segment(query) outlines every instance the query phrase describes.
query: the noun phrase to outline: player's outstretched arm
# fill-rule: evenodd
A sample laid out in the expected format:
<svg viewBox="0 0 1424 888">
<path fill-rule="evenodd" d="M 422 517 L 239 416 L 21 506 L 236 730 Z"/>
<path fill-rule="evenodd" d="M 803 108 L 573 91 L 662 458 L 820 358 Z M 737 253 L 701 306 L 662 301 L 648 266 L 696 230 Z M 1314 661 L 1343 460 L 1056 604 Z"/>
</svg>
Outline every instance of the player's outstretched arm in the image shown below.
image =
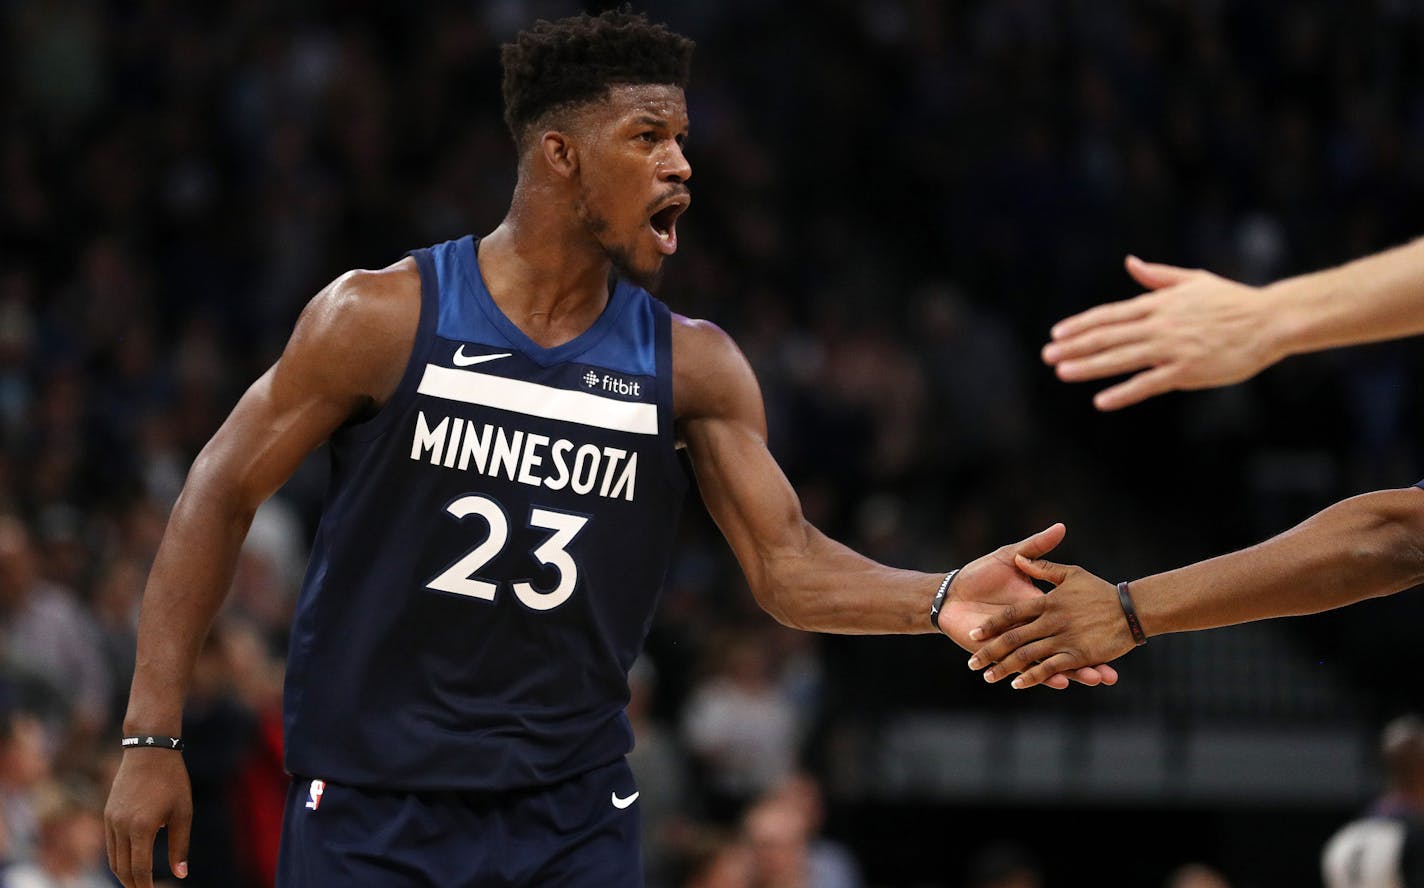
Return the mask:
<svg viewBox="0 0 1424 888">
<path fill-rule="evenodd" d="M 1424 581 L 1424 491 L 1416 487 L 1365 494 L 1335 504 L 1292 529 L 1253 547 L 1130 583 L 1129 590 L 1143 630 L 1147 635 L 1211 628 L 1273 617 L 1313 613 L 1408 589 Z M 1079 567 L 1021 558 L 1019 565 L 1025 572 L 1056 585 L 1048 595 L 1006 608 L 971 634 L 981 646 L 970 659 L 970 668 L 985 669 L 985 680 L 998 681 L 1022 671 L 1014 687 L 1030 687 L 1050 675 L 1085 664 L 1108 662 L 1135 646 L 1115 586 Z"/>
<path fill-rule="evenodd" d="M 1133 299 L 1098 306 L 1056 324 L 1042 355 L 1064 381 L 1094 380 L 1126 373 L 1135 375 L 1096 394 L 1094 401 L 1099 410 L 1116 410 L 1168 391 L 1207 388 L 1243 381 L 1286 356 L 1334 347 L 1401 337 L 1424 332 L 1424 239 L 1329 270 L 1287 279 L 1262 288 L 1247 286 L 1205 271 L 1145 262 L 1130 255 L 1126 261 L 1127 271 L 1150 291 Z"/>
<path fill-rule="evenodd" d="M 168 523 L 142 601 L 135 672 L 124 726 L 125 734 L 181 735 L 183 703 L 199 648 L 230 585 L 236 559 L 256 508 L 290 476 L 304 457 L 347 420 L 383 402 L 396 387 L 414 339 L 419 309 L 419 282 L 412 263 L 408 260 L 382 272 L 353 272 L 329 286 L 306 307 L 279 362 L 252 385 L 194 463 Z M 179 754 L 162 749 L 138 748 L 125 751 L 105 811 L 109 864 L 126 888 L 151 888 L 153 842 L 160 826 L 169 830 L 170 868 L 184 878 L 192 801 L 187 774 Z"/>
<path fill-rule="evenodd" d="M 679 433 L 688 450 L 705 504 L 730 544 L 760 605 L 783 624 L 813 631 L 856 634 L 921 633 L 934 631 L 929 619 L 930 605 L 943 575 L 885 567 L 828 538 L 805 520 L 796 494 L 767 449 L 763 401 L 751 368 L 730 338 L 710 323 L 674 318 L 675 403 Z M 952 586 L 939 624 L 956 642 L 968 647 L 968 631 L 1001 606 L 1042 596 L 1012 560 L 1017 552 L 1036 558 L 1050 551 L 1064 537 L 1063 525 L 1056 525 L 1013 546 L 1006 546 L 965 566 Z M 1088 684 L 1116 681 L 1116 672 L 1109 668 L 1077 670 L 1071 677 Z M 1066 675 L 1048 682 L 1057 687 L 1067 686 Z"/>
</svg>

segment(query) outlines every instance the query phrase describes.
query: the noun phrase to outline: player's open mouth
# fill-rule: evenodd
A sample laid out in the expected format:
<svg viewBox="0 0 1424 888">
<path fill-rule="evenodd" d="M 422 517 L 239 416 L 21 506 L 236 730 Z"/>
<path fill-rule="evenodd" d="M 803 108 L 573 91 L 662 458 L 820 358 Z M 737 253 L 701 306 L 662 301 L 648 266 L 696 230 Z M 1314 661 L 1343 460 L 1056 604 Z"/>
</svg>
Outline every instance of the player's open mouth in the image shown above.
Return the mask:
<svg viewBox="0 0 1424 888">
<path fill-rule="evenodd" d="M 675 227 L 677 218 L 689 207 L 690 199 L 685 195 L 678 195 L 660 209 L 653 213 L 649 220 L 650 227 L 656 239 L 659 250 L 665 255 L 672 255 L 677 249 L 677 239 Z"/>
</svg>

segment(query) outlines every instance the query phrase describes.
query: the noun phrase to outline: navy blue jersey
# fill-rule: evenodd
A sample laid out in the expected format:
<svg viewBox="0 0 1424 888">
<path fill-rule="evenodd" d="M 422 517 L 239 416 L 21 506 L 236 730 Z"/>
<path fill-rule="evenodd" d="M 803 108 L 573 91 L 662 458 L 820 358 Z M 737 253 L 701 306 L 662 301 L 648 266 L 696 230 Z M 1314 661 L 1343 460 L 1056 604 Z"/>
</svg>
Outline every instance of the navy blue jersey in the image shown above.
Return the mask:
<svg viewBox="0 0 1424 888">
<path fill-rule="evenodd" d="M 575 340 L 546 350 L 529 339 L 494 304 L 480 276 L 473 237 L 414 252 L 421 278 L 421 317 L 410 361 L 396 392 L 377 416 L 339 429 L 330 442 L 332 479 L 293 624 L 285 694 L 286 764 L 291 773 L 357 786 L 413 790 L 503 790 L 550 785 L 615 761 L 631 748 L 626 674 L 642 647 L 665 574 L 686 481 L 674 448 L 669 311 L 666 306 L 632 284 L 618 281 L 599 320 Z"/>
</svg>

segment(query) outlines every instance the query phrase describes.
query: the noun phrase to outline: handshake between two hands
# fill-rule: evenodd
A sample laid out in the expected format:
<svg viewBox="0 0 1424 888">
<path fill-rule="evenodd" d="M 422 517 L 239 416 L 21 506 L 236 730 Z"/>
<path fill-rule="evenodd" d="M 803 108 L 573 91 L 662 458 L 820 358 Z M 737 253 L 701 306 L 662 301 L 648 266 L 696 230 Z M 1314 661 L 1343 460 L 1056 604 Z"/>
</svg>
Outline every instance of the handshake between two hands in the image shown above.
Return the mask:
<svg viewBox="0 0 1424 888">
<path fill-rule="evenodd" d="M 1116 684 L 1118 673 L 1108 662 L 1136 646 L 1113 585 L 1080 568 L 1062 565 L 1042 559 L 1065 538 L 1065 525 L 1056 524 L 1022 541 L 1002 547 L 966 565 L 952 583 L 940 616 L 940 628 L 964 649 L 972 652 L 968 667 L 983 671 L 985 681 L 996 682 L 1017 674 L 1011 685 L 1018 690 L 1040 684 L 1062 690 L 1072 681 L 1091 686 Z M 1042 593 L 1032 581 L 1043 580 L 1055 586 L 1049 594 Z"/>
</svg>

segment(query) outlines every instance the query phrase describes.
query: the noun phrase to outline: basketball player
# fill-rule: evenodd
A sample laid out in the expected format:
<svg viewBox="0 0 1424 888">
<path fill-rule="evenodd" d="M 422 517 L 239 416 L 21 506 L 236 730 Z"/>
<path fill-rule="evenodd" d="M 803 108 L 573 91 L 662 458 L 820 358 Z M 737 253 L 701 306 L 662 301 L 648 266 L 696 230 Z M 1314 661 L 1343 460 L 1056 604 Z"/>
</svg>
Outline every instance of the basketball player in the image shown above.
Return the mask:
<svg viewBox="0 0 1424 888">
<path fill-rule="evenodd" d="M 309 303 L 279 361 L 255 383 L 198 458 L 176 505 L 145 592 L 135 675 L 125 724 L 127 750 L 106 807 L 110 864 L 127 888 L 150 888 L 155 831 L 168 827 L 171 867 L 185 877 L 191 800 L 179 748 L 183 698 L 198 647 L 229 585 L 235 557 L 253 512 L 317 445 L 328 443 L 333 477 L 292 629 L 285 699 L 286 768 L 295 776 L 287 803 L 278 884 L 290 888 L 344 886 L 640 885 L 637 795 L 628 767 L 627 672 L 641 648 L 667 566 L 685 480 L 676 450 L 685 447 L 706 505 L 731 545 L 761 606 L 787 625 L 832 633 L 918 633 L 940 628 L 965 645 L 969 629 L 1002 605 L 1038 597 L 1012 556 L 1043 556 L 1064 536 L 1061 524 L 967 564 L 956 576 L 886 568 L 828 539 L 804 521 L 796 496 L 767 450 L 762 400 L 746 359 L 715 325 L 676 316 L 645 291 L 678 244 L 677 221 L 690 204 L 684 91 L 693 44 L 637 15 L 615 12 L 539 23 L 503 49 L 505 116 L 518 147 L 519 175 L 509 214 L 492 233 L 419 250 L 384 270 L 344 274 Z M 1070 673 L 1086 685 L 1116 680 L 1110 667 Z"/>
<path fill-rule="evenodd" d="M 1326 888 L 1419 888 L 1424 885 L 1424 773 L 1424 722 L 1416 716 L 1403 716 L 1387 725 L 1382 735 L 1382 753 L 1387 779 L 1387 793 L 1363 816 L 1342 827 L 1327 843 L 1322 854 L 1322 874 Z"/>
</svg>

